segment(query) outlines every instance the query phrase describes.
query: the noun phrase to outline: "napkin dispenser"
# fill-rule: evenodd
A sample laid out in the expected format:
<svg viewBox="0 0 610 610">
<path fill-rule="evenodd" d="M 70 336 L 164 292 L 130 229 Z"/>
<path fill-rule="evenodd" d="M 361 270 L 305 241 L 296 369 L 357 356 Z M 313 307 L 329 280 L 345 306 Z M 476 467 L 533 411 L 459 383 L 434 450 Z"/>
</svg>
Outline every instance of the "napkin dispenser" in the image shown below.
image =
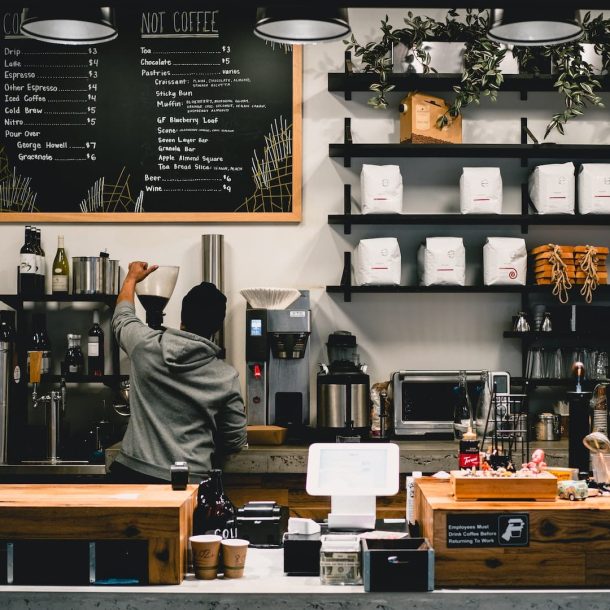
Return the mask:
<svg viewBox="0 0 610 610">
<path fill-rule="evenodd" d="M 289 512 L 287 507 L 279 505 L 272 501 L 252 501 L 237 510 L 236 525 L 239 537 L 248 540 L 253 548 L 266 548 L 281 547 L 284 534 L 287 530 Z"/>
</svg>

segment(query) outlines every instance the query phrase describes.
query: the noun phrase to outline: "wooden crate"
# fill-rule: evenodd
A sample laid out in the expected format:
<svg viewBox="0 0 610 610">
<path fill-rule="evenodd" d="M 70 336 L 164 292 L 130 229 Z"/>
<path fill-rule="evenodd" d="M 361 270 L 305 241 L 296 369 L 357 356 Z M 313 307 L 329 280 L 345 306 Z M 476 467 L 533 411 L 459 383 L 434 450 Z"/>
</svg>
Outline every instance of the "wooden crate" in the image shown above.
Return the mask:
<svg viewBox="0 0 610 610">
<path fill-rule="evenodd" d="M 425 477 L 416 481 L 415 498 L 415 517 L 421 527 L 421 535 L 429 539 L 435 553 L 435 582 L 437 587 L 478 587 L 485 588 L 508 587 L 607 587 L 610 582 L 610 497 L 590 498 L 584 501 L 530 502 L 482 501 L 458 502 L 452 497 L 451 482 Z M 448 541 L 448 525 L 456 517 L 470 520 L 495 516 L 526 515 L 529 522 L 527 546 L 516 546 L 476 548 L 454 547 Z"/>
<path fill-rule="evenodd" d="M 179 584 L 186 574 L 188 538 L 192 530 L 192 517 L 196 502 L 197 485 L 190 485 L 185 491 L 173 491 L 170 485 L 126 485 L 86 484 L 80 485 L 18 484 L 12 485 L 0 485 L 0 540 L 11 541 L 32 539 L 63 540 L 145 540 L 148 544 L 148 584 Z"/>
<path fill-rule="evenodd" d="M 459 501 L 476 500 L 520 500 L 555 501 L 557 496 L 557 479 L 553 474 L 543 472 L 534 477 L 527 478 L 523 477 L 480 477 L 466 476 L 460 471 L 451 471 L 451 482 L 454 498 Z"/>
</svg>

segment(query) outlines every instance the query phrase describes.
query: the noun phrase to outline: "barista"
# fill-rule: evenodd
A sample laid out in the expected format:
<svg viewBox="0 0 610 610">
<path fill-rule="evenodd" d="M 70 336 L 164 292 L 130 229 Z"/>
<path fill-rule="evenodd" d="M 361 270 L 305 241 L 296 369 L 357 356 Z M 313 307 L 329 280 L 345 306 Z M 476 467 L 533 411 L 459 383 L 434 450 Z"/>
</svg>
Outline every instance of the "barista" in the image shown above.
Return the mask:
<svg viewBox="0 0 610 610">
<path fill-rule="evenodd" d="M 226 309 L 226 297 L 212 284 L 204 282 L 191 289 L 182 301 L 181 330 L 171 329 L 155 330 L 150 328 L 135 315 L 134 297 L 136 285 L 158 268 L 139 261 L 132 262 L 118 298 L 112 324 L 118 342 L 131 359 L 130 420 L 120 452 L 111 468 L 111 481 L 138 483 L 166 482 L 170 480 L 170 466 L 176 461 L 187 461 L 193 481 L 197 481 L 212 468 L 212 454 L 236 452 L 246 445 L 246 417 L 236 370 L 218 358 L 221 349 L 209 339 L 222 327 Z"/>
</svg>

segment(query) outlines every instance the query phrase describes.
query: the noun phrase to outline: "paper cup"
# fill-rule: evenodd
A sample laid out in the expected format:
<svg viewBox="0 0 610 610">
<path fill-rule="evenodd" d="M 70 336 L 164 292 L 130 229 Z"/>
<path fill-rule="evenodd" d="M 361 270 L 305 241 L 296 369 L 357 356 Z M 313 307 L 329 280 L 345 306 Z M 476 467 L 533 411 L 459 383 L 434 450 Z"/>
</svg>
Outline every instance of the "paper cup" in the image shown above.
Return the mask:
<svg viewBox="0 0 610 610">
<path fill-rule="evenodd" d="M 222 541 L 222 548 L 224 571 L 224 578 L 241 578 L 243 575 L 249 541 L 242 539 L 227 539 Z"/>
<path fill-rule="evenodd" d="M 221 536 L 215 535 L 199 535 L 188 538 L 191 544 L 194 570 L 196 578 L 207 580 L 215 579 L 217 576 L 219 560 L 220 546 L 222 540 Z"/>
</svg>

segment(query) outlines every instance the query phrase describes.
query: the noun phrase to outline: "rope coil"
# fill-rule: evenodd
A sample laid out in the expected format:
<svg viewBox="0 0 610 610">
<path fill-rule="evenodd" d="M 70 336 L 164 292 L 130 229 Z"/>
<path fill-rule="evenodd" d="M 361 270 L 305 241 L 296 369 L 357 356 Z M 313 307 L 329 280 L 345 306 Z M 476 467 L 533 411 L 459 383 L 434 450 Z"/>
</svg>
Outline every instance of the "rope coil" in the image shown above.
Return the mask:
<svg viewBox="0 0 610 610">
<path fill-rule="evenodd" d="M 552 294 L 557 297 L 562 304 L 568 303 L 568 290 L 572 288 L 572 284 L 569 278 L 567 266 L 563 259 L 561 247 L 555 244 L 548 244 L 551 251 L 548 260 L 552 267 L 551 276 L 551 281 L 553 285 Z"/>
<path fill-rule="evenodd" d="M 597 270 L 598 260 L 597 256 L 598 250 L 593 246 L 587 245 L 584 254 L 580 259 L 578 263 L 579 267 L 585 274 L 585 280 L 579 294 L 584 296 L 587 303 L 591 303 L 593 294 L 599 285 L 599 279 Z"/>
</svg>

